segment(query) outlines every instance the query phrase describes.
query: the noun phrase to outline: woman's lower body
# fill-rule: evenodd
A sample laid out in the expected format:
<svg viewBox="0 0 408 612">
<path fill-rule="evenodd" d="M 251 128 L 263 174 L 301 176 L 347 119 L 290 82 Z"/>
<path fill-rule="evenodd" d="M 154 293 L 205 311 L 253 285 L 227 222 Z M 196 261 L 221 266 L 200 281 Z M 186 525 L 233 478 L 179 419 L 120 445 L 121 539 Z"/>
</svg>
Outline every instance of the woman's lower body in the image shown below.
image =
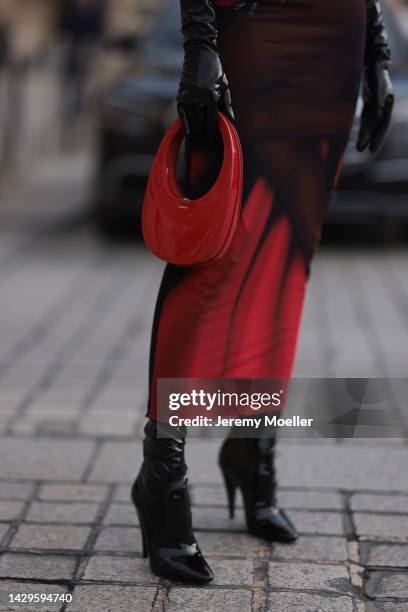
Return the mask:
<svg viewBox="0 0 408 612">
<path fill-rule="evenodd" d="M 365 0 L 345 0 L 341 3 L 322 0 L 260 0 L 255 11 L 221 7 L 217 9 L 220 55 L 230 86 L 237 127 L 244 149 L 244 190 L 242 212 L 238 228 L 228 252 L 220 259 L 202 268 L 181 268 L 170 264 L 166 266 L 156 306 L 152 335 L 148 416 L 151 421 L 157 420 L 157 380 L 161 378 L 289 378 L 292 371 L 307 281 L 313 256 L 319 243 L 322 219 L 337 178 L 354 116 L 363 59 L 365 36 Z M 251 447 L 236 449 L 236 455 L 263 453 L 254 442 Z M 246 463 L 259 470 L 259 460 Z M 228 449 L 229 461 L 233 461 L 234 449 Z M 230 486 L 234 486 L 232 468 Z"/>
</svg>

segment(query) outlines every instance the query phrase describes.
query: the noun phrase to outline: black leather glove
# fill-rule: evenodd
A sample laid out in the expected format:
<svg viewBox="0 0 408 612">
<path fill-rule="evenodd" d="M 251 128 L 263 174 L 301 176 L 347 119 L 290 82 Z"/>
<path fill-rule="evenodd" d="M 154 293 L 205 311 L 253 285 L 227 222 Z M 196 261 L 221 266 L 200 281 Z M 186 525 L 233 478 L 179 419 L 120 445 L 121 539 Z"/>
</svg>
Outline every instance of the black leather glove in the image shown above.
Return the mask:
<svg viewBox="0 0 408 612">
<path fill-rule="evenodd" d="M 382 142 L 390 123 L 394 101 L 393 87 L 389 75 L 389 70 L 391 54 L 379 0 L 366 0 L 367 6 L 367 28 L 363 80 L 363 99 L 364 103 L 356 150 L 362 152 L 368 147 L 371 152 L 375 152 Z"/>
<path fill-rule="evenodd" d="M 217 32 L 215 24 L 215 15 L 211 0 L 180 0 L 185 55 L 177 101 L 177 108 L 186 136 L 197 136 L 211 139 L 216 132 L 217 122 L 217 110 L 223 111 L 230 120 L 234 120 L 228 83 L 222 67 L 217 48 Z"/>
</svg>

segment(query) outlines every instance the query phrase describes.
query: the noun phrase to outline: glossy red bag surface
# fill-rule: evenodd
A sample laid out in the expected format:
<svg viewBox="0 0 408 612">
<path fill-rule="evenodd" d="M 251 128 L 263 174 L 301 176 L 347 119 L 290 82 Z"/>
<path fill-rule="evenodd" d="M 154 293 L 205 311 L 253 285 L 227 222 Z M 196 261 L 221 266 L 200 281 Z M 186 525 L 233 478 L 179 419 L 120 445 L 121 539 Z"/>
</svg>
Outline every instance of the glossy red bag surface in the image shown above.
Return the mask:
<svg viewBox="0 0 408 612">
<path fill-rule="evenodd" d="M 178 153 L 183 139 L 182 124 L 177 118 L 165 135 L 159 147 L 150 173 L 144 201 L 142 216 L 142 229 L 145 242 L 152 253 L 159 258 L 170 263 L 187 266 L 203 265 L 223 255 L 230 245 L 239 220 L 242 193 L 243 173 L 242 151 L 239 138 L 235 127 L 223 114 L 219 113 L 219 128 L 223 143 L 223 158 L 221 168 L 214 183 L 207 193 L 196 199 L 189 199 L 182 192 L 176 178 L 176 166 Z"/>
</svg>

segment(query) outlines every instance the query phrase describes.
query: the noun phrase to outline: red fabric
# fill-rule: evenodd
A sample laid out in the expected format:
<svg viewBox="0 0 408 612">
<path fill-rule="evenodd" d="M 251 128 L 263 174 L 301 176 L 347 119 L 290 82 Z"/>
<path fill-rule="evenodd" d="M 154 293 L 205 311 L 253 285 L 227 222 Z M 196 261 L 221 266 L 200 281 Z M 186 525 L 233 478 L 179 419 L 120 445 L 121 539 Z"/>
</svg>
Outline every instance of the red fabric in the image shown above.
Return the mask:
<svg viewBox="0 0 408 612">
<path fill-rule="evenodd" d="M 234 15 L 219 31 L 219 48 L 224 68 L 229 80 L 237 127 L 244 150 L 244 202 L 239 226 L 229 250 L 221 259 L 202 269 L 181 269 L 170 265 L 166 267 L 156 308 L 152 338 L 149 405 L 148 416 L 157 417 L 156 394 L 157 380 L 162 377 L 179 378 L 284 378 L 291 377 L 307 280 L 313 255 L 318 245 L 323 214 L 338 174 L 353 118 L 357 97 L 363 57 L 365 29 L 365 0 L 345 0 L 341 3 L 331 3 L 326 0 L 288 0 L 284 3 L 265 3 L 251 18 L 246 11 Z"/>
</svg>

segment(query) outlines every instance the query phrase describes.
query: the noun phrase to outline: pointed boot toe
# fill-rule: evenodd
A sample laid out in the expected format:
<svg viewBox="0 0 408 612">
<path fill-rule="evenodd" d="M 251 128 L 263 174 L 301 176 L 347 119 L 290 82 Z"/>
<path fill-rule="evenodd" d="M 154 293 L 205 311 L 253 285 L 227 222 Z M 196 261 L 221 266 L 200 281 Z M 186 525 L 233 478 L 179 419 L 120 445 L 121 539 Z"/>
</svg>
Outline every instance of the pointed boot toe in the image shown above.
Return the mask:
<svg viewBox="0 0 408 612">
<path fill-rule="evenodd" d="M 295 541 L 298 537 L 298 532 L 290 519 L 283 510 L 275 506 L 271 506 L 263 509 L 259 509 L 252 513 L 247 519 L 248 525 L 248 531 L 254 535 L 270 541 L 283 542 L 287 543 Z"/>
<path fill-rule="evenodd" d="M 214 576 L 212 571 L 202 554 L 196 542 L 190 545 L 184 544 L 180 544 L 176 547 L 164 548 L 159 548 L 150 555 L 150 562 L 153 572 L 158 575 L 172 580 L 184 582 L 191 584 L 204 584 L 212 581 Z"/>
</svg>

